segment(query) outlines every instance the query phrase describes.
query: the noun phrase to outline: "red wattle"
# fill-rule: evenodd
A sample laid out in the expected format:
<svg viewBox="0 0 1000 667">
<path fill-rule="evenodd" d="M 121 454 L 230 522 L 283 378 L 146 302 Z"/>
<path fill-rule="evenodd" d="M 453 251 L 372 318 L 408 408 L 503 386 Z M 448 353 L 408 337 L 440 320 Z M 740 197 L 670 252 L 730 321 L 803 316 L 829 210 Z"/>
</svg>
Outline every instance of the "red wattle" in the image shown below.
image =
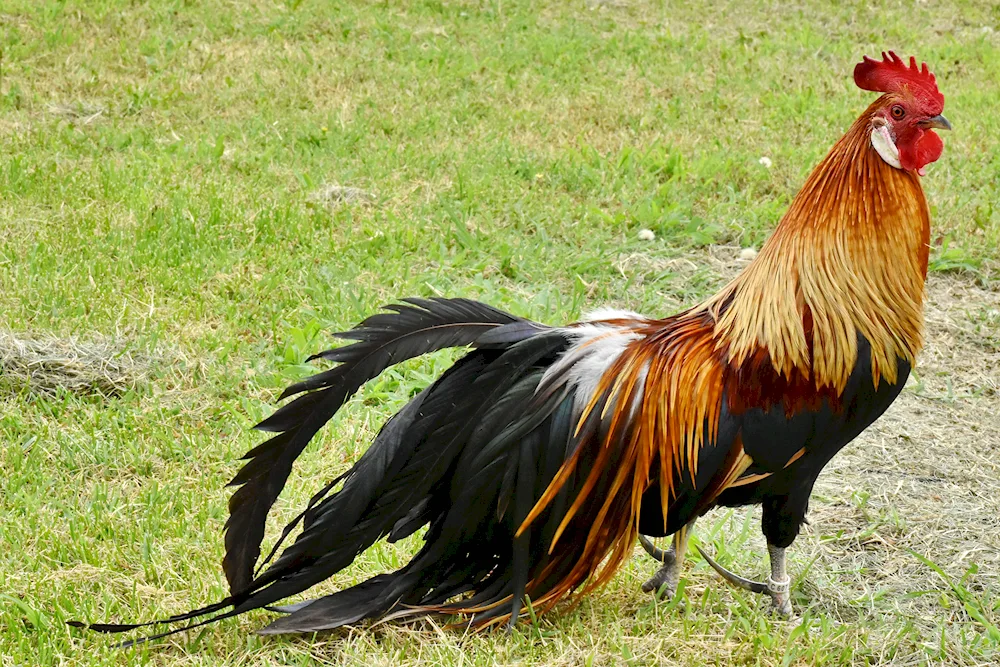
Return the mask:
<svg viewBox="0 0 1000 667">
<path fill-rule="evenodd" d="M 906 170 L 918 170 L 939 159 L 943 151 L 943 141 L 934 131 L 921 131 L 917 138 L 911 141 L 901 141 L 896 144 L 899 151 L 901 167 Z"/>
</svg>

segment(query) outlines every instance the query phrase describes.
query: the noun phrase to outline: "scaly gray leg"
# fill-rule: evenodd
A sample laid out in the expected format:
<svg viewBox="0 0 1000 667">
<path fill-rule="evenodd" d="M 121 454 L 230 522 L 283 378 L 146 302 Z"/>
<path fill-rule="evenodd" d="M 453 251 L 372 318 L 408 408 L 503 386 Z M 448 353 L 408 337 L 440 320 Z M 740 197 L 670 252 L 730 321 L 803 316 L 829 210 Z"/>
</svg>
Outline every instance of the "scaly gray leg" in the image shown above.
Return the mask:
<svg viewBox="0 0 1000 667">
<path fill-rule="evenodd" d="M 662 591 L 663 599 L 670 600 L 675 595 L 680 576 L 680 572 L 687 546 L 688 538 L 694 522 L 691 522 L 675 533 L 669 550 L 665 551 L 656 547 L 648 538 L 642 535 L 639 536 L 640 543 L 650 556 L 663 564 L 654 575 L 642 585 L 642 590 L 647 593 Z"/>
<path fill-rule="evenodd" d="M 749 580 L 734 573 L 721 566 L 703 550 L 698 546 L 698 551 L 707 562 L 729 583 L 739 588 L 760 594 L 766 594 L 771 598 L 773 611 L 786 618 L 792 617 L 793 611 L 790 602 L 790 578 L 786 572 L 786 560 L 785 549 L 768 544 L 771 572 L 766 583 Z"/>
<path fill-rule="evenodd" d="M 771 573 L 766 583 L 767 588 L 772 601 L 772 606 L 776 613 L 787 618 L 794 616 L 790 600 L 790 577 L 786 571 L 786 549 L 768 544 L 768 550 L 771 569 Z"/>
</svg>

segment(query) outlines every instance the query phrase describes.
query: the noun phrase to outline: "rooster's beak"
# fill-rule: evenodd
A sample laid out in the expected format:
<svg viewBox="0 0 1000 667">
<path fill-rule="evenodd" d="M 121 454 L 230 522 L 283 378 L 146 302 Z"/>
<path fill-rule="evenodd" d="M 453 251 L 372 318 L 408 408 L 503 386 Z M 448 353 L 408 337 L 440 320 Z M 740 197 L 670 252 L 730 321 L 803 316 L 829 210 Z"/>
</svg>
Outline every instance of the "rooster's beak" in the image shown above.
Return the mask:
<svg viewBox="0 0 1000 667">
<path fill-rule="evenodd" d="M 949 121 L 942 115 L 939 115 L 916 122 L 918 126 L 924 129 L 932 129 L 951 130 L 952 127 Z"/>
</svg>

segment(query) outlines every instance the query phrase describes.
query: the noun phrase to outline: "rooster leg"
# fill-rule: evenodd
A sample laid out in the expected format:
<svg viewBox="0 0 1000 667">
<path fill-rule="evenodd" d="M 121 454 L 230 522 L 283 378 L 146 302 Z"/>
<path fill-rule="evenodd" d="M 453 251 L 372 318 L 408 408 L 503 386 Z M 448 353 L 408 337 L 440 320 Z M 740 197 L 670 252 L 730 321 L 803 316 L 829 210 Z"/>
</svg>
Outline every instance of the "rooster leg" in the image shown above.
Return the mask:
<svg viewBox="0 0 1000 667">
<path fill-rule="evenodd" d="M 680 571 L 686 551 L 688 537 L 693 526 L 693 521 L 683 527 L 673 535 L 673 540 L 670 549 L 666 551 L 658 548 L 644 535 L 639 536 L 640 543 L 650 556 L 663 564 L 654 575 L 641 586 L 644 593 L 656 593 L 662 590 L 663 599 L 670 600 L 675 593 L 680 577 Z"/>
<path fill-rule="evenodd" d="M 760 582 L 744 578 L 730 571 L 719 564 L 698 546 L 698 551 L 707 562 L 728 582 L 736 587 L 755 593 L 768 595 L 772 601 L 772 609 L 778 614 L 787 618 L 792 617 L 793 613 L 790 601 L 790 578 L 786 572 L 785 548 L 768 544 L 771 569 L 771 574 L 766 582 Z"/>
<path fill-rule="evenodd" d="M 785 548 L 776 546 L 769 543 L 768 545 L 771 573 L 766 583 L 769 594 L 772 600 L 772 606 L 776 613 L 787 618 L 792 617 L 793 613 L 790 601 L 790 578 L 786 571 L 786 563 Z"/>
</svg>

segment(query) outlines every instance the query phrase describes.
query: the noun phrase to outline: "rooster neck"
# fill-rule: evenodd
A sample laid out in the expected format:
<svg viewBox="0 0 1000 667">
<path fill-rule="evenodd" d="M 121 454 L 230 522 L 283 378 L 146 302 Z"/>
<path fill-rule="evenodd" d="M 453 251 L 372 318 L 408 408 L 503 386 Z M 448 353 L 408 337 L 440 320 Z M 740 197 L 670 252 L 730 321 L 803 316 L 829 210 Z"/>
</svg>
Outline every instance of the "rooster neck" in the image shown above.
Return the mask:
<svg viewBox="0 0 1000 667">
<path fill-rule="evenodd" d="M 717 346 L 737 368 L 766 356 L 776 373 L 790 379 L 797 375 L 810 380 L 817 390 L 826 388 L 841 392 L 857 361 L 859 333 L 871 343 L 873 381 L 877 387 L 881 378 L 895 384 L 899 358 L 912 364 L 922 344 L 924 286 L 927 268 L 929 236 L 929 210 L 917 175 L 888 166 L 870 144 L 871 119 L 879 101 L 864 113 L 811 174 L 773 234 L 752 264 L 723 290 L 695 311 L 710 313 L 715 322 Z"/>
</svg>

